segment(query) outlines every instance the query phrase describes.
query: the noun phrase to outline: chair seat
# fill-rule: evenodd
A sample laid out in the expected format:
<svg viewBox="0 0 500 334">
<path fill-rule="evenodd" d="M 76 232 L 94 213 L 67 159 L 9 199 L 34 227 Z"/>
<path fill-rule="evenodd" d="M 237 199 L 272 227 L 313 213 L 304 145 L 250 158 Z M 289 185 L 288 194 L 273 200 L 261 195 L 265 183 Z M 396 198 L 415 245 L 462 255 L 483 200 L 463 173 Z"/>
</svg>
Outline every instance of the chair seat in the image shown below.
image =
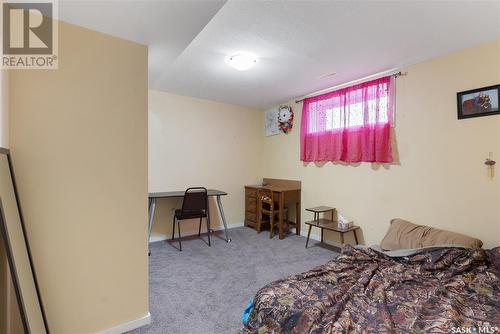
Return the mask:
<svg viewBox="0 0 500 334">
<path fill-rule="evenodd" d="M 270 215 L 271 213 L 271 211 L 265 208 L 262 208 L 261 211 L 263 214 Z M 288 208 L 284 207 L 282 211 L 284 212 L 282 213 L 284 213 L 288 212 Z M 279 211 L 277 210 L 274 211 L 275 215 L 278 215 Z"/>
<path fill-rule="evenodd" d="M 207 215 L 205 210 L 198 210 L 184 211 L 183 213 L 181 209 L 176 209 L 175 212 L 175 217 L 179 220 L 189 219 L 198 218 L 205 218 Z"/>
<path fill-rule="evenodd" d="M 270 203 L 266 202 L 262 202 L 262 207 L 266 209 L 269 209 L 270 207 Z M 274 204 L 274 209 L 277 210 L 278 210 L 279 206 L 279 204 L 280 203 L 276 202 Z M 286 210 L 287 208 L 285 205 L 283 209 Z"/>
</svg>

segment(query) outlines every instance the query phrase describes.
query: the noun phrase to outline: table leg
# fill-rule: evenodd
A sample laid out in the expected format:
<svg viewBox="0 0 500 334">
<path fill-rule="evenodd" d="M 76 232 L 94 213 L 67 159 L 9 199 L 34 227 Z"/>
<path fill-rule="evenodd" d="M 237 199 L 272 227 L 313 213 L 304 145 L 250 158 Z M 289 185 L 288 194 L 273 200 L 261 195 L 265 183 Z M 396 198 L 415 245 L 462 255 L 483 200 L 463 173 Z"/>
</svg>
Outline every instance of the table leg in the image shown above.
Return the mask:
<svg viewBox="0 0 500 334">
<path fill-rule="evenodd" d="M 360 244 L 358 242 L 358 240 L 356 230 L 355 228 L 353 231 L 356 245 Z"/>
<path fill-rule="evenodd" d="M 279 233 L 279 239 L 283 239 L 284 238 L 283 227 L 283 217 L 284 199 L 284 192 L 280 192 L 279 195 L 279 213 L 278 217 Z"/>
<path fill-rule="evenodd" d="M 149 242 L 151 235 L 152 229 L 154 222 L 154 218 L 156 206 L 156 198 L 149 198 L 149 218 L 148 237 L 148 250 L 149 248 Z M 148 255 L 152 254 L 151 253 L 150 249 L 148 252 Z"/>
<path fill-rule="evenodd" d="M 306 241 L 306 245 L 305 248 L 309 247 L 308 246 L 308 244 L 310 236 L 312 225 L 309 225 L 308 233 Z"/>
<path fill-rule="evenodd" d="M 324 230 L 325 229 L 321 228 L 321 243 L 325 242 L 324 241 Z"/>
<path fill-rule="evenodd" d="M 345 244 L 344 243 L 344 233 L 341 232 L 340 235 L 341 241 L 341 245 Z"/>
<path fill-rule="evenodd" d="M 219 210 L 224 227 L 225 233 L 226 242 L 231 242 L 231 240 L 228 235 L 228 230 L 226 221 L 222 204 L 220 197 L 221 196 L 216 196 L 216 198 Z"/>
</svg>

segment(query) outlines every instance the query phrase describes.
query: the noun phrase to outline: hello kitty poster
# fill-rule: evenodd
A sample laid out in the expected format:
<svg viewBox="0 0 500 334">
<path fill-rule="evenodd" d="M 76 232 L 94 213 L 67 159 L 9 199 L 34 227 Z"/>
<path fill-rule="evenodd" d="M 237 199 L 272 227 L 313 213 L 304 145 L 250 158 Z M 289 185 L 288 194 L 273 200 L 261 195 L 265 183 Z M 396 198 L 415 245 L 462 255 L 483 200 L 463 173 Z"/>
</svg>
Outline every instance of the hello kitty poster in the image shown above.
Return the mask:
<svg viewBox="0 0 500 334">
<path fill-rule="evenodd" d="M 294 114 L 290 106 L 281 105 L 281 106 L 273 108 L 265 112 L 265 132 L 266 136 L 271 136 L 283 133 L 287 134 L 291 132 L 293 125 Z"/>
</svg>

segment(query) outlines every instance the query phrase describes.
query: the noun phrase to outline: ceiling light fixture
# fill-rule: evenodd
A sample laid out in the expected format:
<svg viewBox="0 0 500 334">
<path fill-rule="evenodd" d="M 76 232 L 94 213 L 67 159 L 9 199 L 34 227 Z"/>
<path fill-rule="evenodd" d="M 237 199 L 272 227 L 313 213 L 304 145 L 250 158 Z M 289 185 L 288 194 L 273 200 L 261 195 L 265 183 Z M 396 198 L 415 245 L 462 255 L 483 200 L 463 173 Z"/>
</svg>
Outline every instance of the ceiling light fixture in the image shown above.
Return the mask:
<svg viewBox="0 0 500 334">
<path fill-rule="evenodd" d="M 226 59 L 226 63 L 230 66 L 239 71 L 244 71 L 250 69 L 257 61 L 257 60 L 256 56 L 250 53 L 239 53 L 231 56 Z"/>
</svg>

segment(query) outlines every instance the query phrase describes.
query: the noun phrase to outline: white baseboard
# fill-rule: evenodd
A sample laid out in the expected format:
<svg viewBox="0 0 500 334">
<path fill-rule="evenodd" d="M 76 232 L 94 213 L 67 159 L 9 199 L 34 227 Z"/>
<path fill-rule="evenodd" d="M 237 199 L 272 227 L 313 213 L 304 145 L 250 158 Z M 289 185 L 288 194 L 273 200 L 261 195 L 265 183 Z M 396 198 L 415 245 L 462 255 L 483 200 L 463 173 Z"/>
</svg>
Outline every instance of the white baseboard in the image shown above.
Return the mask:
<svg viewBox="0 0 500 334">
<path fill-rule="evenodd" d="M 151 238 L 150 236 L 149 243 L 151 243 L 161 241 L 167 240 L 168 239 L 167 235 L 156 233 L 152 233 Z"/>
<path fill-rule="evenodd" d="M 240 223 L 238 223 L 228 224 L 228 229 L 236 228 L 245 226 L 243 222 Z M 220 227 L 215 230 L 216 231 L 220 231 L 225 229 L 222 227 Z"/>
<path fill-rule="evenodd" d="M 148 325 L 151 323 L 151 316 L 149 312 L 148 313 L 148 314 L 140 318 L 124 323 L 106 330 L 96 333 L 99 334 L 121 334 L 138 328 L 143 326 Z"/>
<path fill-rule="evenodd" d="M 168 236 L 163 234 L 152 233 L 151 238 L 150 236 L 149 243 L 150 243 L 172 239 Z M 228 229 L 230 229 L 244 226 L 244 223 L 235 223 L 231 224 L 228 224 Z M 220 231 L 224 230 L 223 226 L 220 226 L 216 228 L 215 227 L 214 231 Z M 192 236 L 197 235 L 197 233 L 194 233 L 190 234 L 182 235 L 182 237 L 188 237 Z"/>
</svg>

